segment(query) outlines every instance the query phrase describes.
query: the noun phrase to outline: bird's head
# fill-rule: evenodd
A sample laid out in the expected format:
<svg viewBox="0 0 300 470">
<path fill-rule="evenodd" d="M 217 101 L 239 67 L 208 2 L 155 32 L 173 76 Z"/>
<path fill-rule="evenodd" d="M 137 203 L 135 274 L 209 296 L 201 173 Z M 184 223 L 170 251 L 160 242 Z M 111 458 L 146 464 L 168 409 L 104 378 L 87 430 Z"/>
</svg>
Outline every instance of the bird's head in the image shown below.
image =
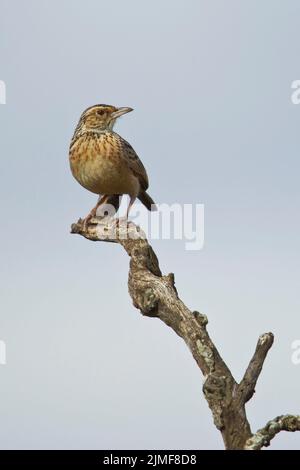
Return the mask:
<svg viewBox="0 0 300 470">
<path fill-rule="evenodd" d="M 97 130 L 112 129 L 115 123 L 117 118 L 133 110 L 132 108 L 126 107 L 122 107 L 118 108 L 110 105 L 99 104 L 88 108 L 82 113 L 80 120 L 81 126 L 83 126 L 87 129 Z"/>
</svg>

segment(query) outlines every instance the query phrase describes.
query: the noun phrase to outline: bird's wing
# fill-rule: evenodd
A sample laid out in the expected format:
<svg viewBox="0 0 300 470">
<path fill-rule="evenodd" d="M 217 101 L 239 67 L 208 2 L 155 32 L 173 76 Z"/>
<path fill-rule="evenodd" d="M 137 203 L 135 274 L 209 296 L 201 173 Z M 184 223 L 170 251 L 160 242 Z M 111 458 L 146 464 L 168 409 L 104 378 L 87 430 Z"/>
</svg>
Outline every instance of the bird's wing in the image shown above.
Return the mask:
<svg viewBox="0 0 300 470">
<path fill-rule="evenodd" d="M 121 139 L 122 154 L 126 161 L 129 167 L 135 175 L 139 180 L 142 189 L 146 190 L 149 186 L 149 182 L 146 170 L 143 164 L 134 150 L 130 144 L 122 138 Z"/>
</svg>

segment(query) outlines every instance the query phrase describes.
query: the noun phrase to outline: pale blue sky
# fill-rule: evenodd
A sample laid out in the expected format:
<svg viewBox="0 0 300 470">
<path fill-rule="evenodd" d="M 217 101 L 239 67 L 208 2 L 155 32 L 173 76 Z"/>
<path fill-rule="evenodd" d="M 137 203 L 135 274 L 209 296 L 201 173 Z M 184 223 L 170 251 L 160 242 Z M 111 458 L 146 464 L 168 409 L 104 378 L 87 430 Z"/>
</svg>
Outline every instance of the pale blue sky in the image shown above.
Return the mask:
<svg viewBox="0 0 300 470">
<path fill-rule="evenodd" d="M 163 272 L 175 271 L 178 292 L 189 307 L 208 314 L 210 334 L 237 379 L 241 378 L 260 333 L 273 330 L 276 338 L 248 411 L 253 431 L 281 413 L 299 413 L 300 367 L 291 363 L 291 342 L 300 338 L 299 263 L 299 137 L 300 107 L 290 102 L 292 80 L 300 79 L 300 3 L 295 0 L 228 0 L 142 1 L 0 0 L 0 79 L 7 83 L 7 105 L 0 105 L 1 229 L 1 294 L 0 337 L 7 345 L 7 366 L 0 366 L 0 448 L 222 448 L 222 442 L 202 393 L 202 377 L 184 343 L 159 321 L 142 317 L 133 307 L 127 291 L 128 258 L 117 245 L 91 243 L 69 233 L 70 224 L 92 207 L 96 198 L 75 183 L 68 168 L 68 145 L 80 113 L 89 105 L 102 102 L 136 109 L 118 123 L 117 131 L 133 145 L 148 169 L 151 194 L 158 203 L 205 203 L 205 247 L 199 252 L 186 251 L 182 241 L 153 241 Z M 273 442 L 273 448 L 300 448 L 300 434 L 282 434 Z"/>
</svg>

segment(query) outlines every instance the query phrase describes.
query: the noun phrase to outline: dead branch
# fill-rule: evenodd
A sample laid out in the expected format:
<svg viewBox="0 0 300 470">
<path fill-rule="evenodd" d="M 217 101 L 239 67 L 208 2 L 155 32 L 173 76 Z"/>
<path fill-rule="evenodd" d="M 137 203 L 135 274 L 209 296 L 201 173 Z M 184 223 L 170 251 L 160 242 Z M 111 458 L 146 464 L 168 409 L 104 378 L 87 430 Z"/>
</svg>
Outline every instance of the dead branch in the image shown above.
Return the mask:
<svg viewBox="0 0 300 470">
<path fill-rule="evenodd" d="M 245 404 L 252 396 L 265 359 L 268 351 L 271 347 L 274 339 L 272 333 L 266 333 L 260 336 L 255 352 L 240 384 L 236 382 L 229 369 L 218 352 L 207 331 L 207 317 L 199 312 L 189 310 L 179 297 L 175 284 L 174 274 L 162 275 L 157 257 L 142 231 L 135 224 L 122 221 L 118 223 L 114 220 L 94 218 L 85 231 L 81 220 L 72 225 L 71 233 L 79 234 L 92 241 L 101 241 L 118 243 L 124 248 L 130 258 L 130 264 L 128 284 L 129 292 L 135 307 L 139 309 L 142 315 L 159 318 L 185 341 L 204 377 L 203 392 L 213 415 L 214 423 L 222 435 L 226 449 L 246 449 L 259 448 L 268 444 L 274 433 L 274 421 L 276 425 L 276 433 L 284 429 L 291 428 L 293 420 L 298 420 L 298 431 L 299 427 L 299 417 L 281 417 L 267 424 L 267 426 L 253 435 L 246 415 Z"/>
<path fill-rule="evenodd" d="M 266 447 L 270 445 L 270 441 L 275 437 L 275 435 L 282 431 L 286 431 L 291 432 L 300 431 L 300 416 L 290 415 L 283 415 L 275 418 L 267 423 L 265 427 L 257 431 L 252 437 L 248 439 L 245 446 L 245 450 L 259 450 L 263 447 Z"/>
</svg>

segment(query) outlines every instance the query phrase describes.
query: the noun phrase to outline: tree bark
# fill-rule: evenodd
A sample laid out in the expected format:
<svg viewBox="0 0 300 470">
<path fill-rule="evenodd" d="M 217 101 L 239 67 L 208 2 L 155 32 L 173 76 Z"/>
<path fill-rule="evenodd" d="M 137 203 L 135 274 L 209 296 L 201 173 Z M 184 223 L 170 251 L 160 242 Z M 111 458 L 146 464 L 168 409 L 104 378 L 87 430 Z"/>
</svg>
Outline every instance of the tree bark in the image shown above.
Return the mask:
<svg viewBox="0 0 300 470">
<path fill-rule="evenodd" d="M 207 330 L 207 317 L 200 312 L 189 310 L 179 297 L 175 284 L 174 274 L 163 275 L 160 269 L 158 259 L 142 231 L 135 224 L 109 219 L 94 218 L 85 231 L 81 219 L 72 225 L 71 233 L 79 234 L 92 241 L 102 241 L 118 243 L 124 248 L 130 258 L 130 264 L 128 284 L 129 292 L 135 307 L 145 316 L 158 318 L 184 340 L 199 368 L 204 376 L 203 392 L 213 416 L 214 424 L 221 433 L 226 449 L 256 449 L 269 444 L 272 425 L 268 425 L 257 433 L 253 435 L 246 415 L 245 404 L 252 396 L 266 356 L 273 343 L 274 338 L 272 333 L 266 333 L 260 336 L 256 349 L 242 380 L 238 385 L 210 337 Z M 285 423 L 294 422 L 289 414 L 290 418 L 283 421 L 276 421 L 278 431 L 291 427 Z"/>
</svg>

